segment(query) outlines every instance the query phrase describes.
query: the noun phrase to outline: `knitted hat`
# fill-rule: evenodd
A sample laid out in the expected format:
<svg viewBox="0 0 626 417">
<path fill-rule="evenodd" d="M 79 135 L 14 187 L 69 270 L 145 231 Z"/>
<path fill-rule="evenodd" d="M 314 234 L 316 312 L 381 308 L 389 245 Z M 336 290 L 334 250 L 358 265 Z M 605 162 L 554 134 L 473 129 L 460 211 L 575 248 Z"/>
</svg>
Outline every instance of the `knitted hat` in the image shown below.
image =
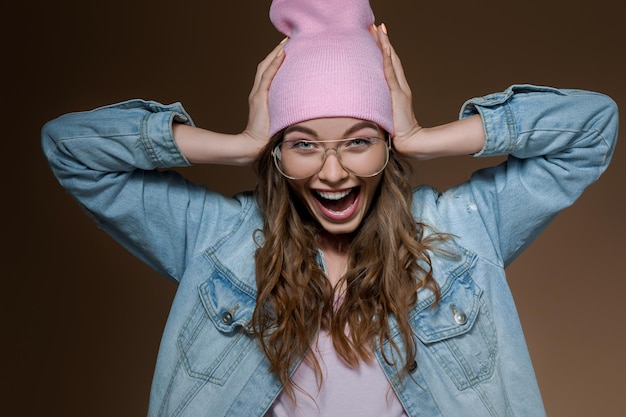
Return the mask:
<svg viewBox="0 0 626 417">
<path fill-rule="evenodd" d="M 393 123 L 390 92 L 383 71 L 383 54 L 368 29 L 374 24 L 374 16 L 368 0 L 273 0 L 270 10 L 270 18 L 275 27 L 290 39 L 284 46 L 285 58 L 273 80 L 269 92 L 270 136 L 291 125 L 311 119 L 326 117 L 351 117 L 375 122 L 388 132 L 393 133 Z"/>
</svg>

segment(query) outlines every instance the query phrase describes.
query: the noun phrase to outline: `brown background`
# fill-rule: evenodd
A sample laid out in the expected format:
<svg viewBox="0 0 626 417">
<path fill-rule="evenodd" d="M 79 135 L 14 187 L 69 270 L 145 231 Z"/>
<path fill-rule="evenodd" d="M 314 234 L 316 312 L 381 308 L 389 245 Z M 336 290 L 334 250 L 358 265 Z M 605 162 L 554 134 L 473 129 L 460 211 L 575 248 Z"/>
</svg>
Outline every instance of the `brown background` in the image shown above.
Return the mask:
<svg viewBox="0 0 626 417">
<path fill-rule="evenodd" d="M 39 144 L 39 129 L 45 121 L 65 112 L 86 109 L 134 97 L 183 102 L 199 126 L 226 132 L 238 132 L 246 122 L 248 93 L 257 63 L 282 38 L 266 19 L 270 0 L 209 1 L 111 0 L 104 2 L 65 0 L 29 6 L 30 2 L 2 6 L 4 55 L 2 92 L 5 128 L 3 186 L 4 235 L 2 309 L 2 409 L 6 416 L 140 416 L 146 413 L 151 375 L 162 330 L 175 287 L 126 253 L 104 233 L 96 229 L 53 178 L 43 160 Z M 618 1 L 441 2 L 374 0 L 373 5 L 378 21 L 386 21 L 414 91 L 416 112 L 423 125 L 433 125 L 454 119 L 464 99 L 504 89 L 511 83 L 530 83 L 597 90 L 609 94 L 626 109 L 626 28 Z M 550 417 L 623 416 L 626 367 L 626 346 L 624 301 L 625 193 L 626 154 L 621 143 L 608 172 L 571 208 L 566 210 L 508 271 Z M 418 164 L 416 180 L 444 188 L 466 178 L 474 168 L 497 161 L 458 158 Z M 197 167 L 186 170 L 193 179 L 229 194 L 254 184 L 248 169 Z"/>
</svg>

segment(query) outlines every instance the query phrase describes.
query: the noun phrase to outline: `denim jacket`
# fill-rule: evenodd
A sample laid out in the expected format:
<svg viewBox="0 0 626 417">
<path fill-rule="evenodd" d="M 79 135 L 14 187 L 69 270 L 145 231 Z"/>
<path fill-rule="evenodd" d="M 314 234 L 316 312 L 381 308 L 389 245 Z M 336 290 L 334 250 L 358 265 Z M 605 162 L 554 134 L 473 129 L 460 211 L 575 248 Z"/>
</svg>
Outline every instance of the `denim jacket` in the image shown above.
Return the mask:
<svg viewBox="0 0 626 417">
<path fill-rule="evenodd" d="M 429 187 L 415 188 L 412 208 L 415 218 L 436 230 L 456 236 L 445 244 L 456 256 L 433 255 L 433 273 L 441 289 L 440 304 L 432 309 L 433 295 L 422 289 L 409 317 L 418 347 L 412 372 L 403 379 L 394 378 L 397 370 L 382 360 L 381 350 L 391 354 L 388 345 L 378 346 L 375 354 L 409 417 L 460 416 L 545 416 L 542 402 L 514 303 L 505 276 L 505 267 L 540 233 L 559 211 L 572 204 L 587 186 L 596 181 L 609 163 L 615 144 L 618 126 L 617 105 L 605 95 L 590 92 L 521 85 L 464 103 L 459 116 L 481 115 L 486 136 L 485 146 L 476 156 L 509 155 L 501 165 L 475 172 L 470 180 L 441 193 Z M 171 122 L 193 123 L 181 104 L 163 105 L 152 101 L 133 100 L 90 111 L 68 114 L 47 123 L 42 132 L 43 149 L 55 176 L 105 231 L 154 269 L 179 284 L 161 343 L 152 385 L 149 416 L 263 416 L 281 390 L 259 346 L 246 329 L 256 303 L 254 254 L 262 221 L 252 192 L 226 198 L 163 168 L 189 165 L 172 138 Z M 398 344 L 402 345 L 398 331 L 391 331 Z"/>
</svg>

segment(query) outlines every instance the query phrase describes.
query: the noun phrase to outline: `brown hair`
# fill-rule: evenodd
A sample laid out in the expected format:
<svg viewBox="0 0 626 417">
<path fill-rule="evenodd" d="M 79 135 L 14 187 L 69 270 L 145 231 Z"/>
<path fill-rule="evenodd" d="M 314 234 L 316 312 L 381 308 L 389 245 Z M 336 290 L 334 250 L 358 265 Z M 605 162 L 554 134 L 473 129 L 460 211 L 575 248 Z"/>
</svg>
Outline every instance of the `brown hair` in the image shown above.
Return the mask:
<svg viewBox="0 0 626 417">
<path fill-rule="evenodd" d="M 274 166 L 271 154 L 273 147 L 282 140 L 282 132 L 274 136 L 257 158 L 256 169 L 259 176 L 257 187 L 257 201 L 264 219 L 262 234 L 264 240 L 256 252 L 257 304 L 250 324 L 269 362 L 271 372 L 275 374 L 289 396 L 293 395 L 293 385 L 290 376 L 291 370 L 308 352 L 320 327 L 328 330 L 339 355 L 348 365 L 357 366 L 360 360 L 372 361 L 374 347 L 388 341 L 391 347 L 392 357 L 384 354 L 384 361 L 394 366 L 396 353 L 403 360 L 398 376 L 404 376 L 412 364 L 417 349 L 407 315 L 417 300 L 417 290 L 421 287 L 428 287 L 439 300 L 439 289 L 431 274 L 430 250 L 446 236 L 435 233 L 424 237 L 425 225 L 415 221 L 411 213 L 412 191 L 407 179 L 408 164 L 392 152 L 371 208 L 352 238 L 347 271 L 335 288 L 343 288 L 342 302 L 335 307 L 335 292 L 318 263 L 317 238 L 320 227 L 312 218 L 296 196 L 292 194 L 287 181 Z M 405 350 L 404 358 L 399 347 L 392 339 L 388 320 L 395 317 Z M 321 384 L 320 368 L 314 356 L 309 355 L 318 378 Z"/>
</svg>

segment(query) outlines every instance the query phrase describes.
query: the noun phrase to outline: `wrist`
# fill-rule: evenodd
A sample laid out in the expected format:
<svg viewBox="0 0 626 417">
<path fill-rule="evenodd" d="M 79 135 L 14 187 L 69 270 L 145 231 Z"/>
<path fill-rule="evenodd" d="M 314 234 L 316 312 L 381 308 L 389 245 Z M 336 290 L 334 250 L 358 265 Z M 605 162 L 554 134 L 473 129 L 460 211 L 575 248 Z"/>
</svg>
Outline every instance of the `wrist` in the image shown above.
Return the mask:
<svg viewBox="0 0 626 417">
<path fill-rule="evenodd" d="M 244 133 L 240 134 L 224 134 L 186 125 L 178 124 L 173 124 L 172 129 L 175 140 L 180 150 L 189 162 L 196 164 L 246 165 L 252 164 L 258 152 L 258 148 L 250 137 Z"/>
<path fill-rule="evenodd" d="M 469 155 L 474 154 L 480 151 L 484 145 L 485 139 L 482 120 L 478 114 L 467 118 L 435 127 L 421 128 L 409 137 L 405 139 L 401 137 L 394 138 L 394 148 L 400 153 L 411 158 L 425 160 L 439 157 L 465 155 Z"/>
<path fill-rule="evenodd" d="M 410 158 L 419 160 L 432 158 L 431 154 L 432 154 L 430 135 L 430 128 L 427 128 L 417 125 L 409 132 L 398 134 L 393 137 L 393 147 L 395 151 L 402 155 Z"/>
<path fill-rule="evenodd" d="M 237 149 L 236 154 L 239 155 L 235 164 L 238 165 L 251 165 L 256 159 L 258 155 L 267 143 L 257 139 L 248 131 L 246 130 L 233 136 L 232 140 Z"/>
</svg>

